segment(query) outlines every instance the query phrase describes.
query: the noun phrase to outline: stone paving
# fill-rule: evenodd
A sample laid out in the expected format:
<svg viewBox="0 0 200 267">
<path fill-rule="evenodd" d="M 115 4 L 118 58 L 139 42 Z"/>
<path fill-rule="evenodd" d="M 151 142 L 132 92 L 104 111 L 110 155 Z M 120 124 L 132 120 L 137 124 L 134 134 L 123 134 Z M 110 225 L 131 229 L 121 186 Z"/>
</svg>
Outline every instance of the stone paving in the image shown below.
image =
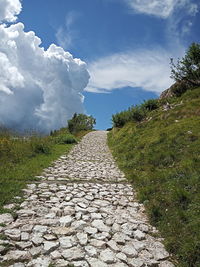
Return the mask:
<svg viewBox="0 0 200 267">
<path fill-rule="evenodd" d="M 66 156 L 62 156 L 56 161 L 39 176 L 40 181 L 28 185 L 24 192 L 25 196 L 24 200 L 16 211 L 18 218 L 14 220 L 10 213 L 0 215 L 0 234 L 7 238 L 0 241 L 0 266 L 21 267 L 27 266 L 32 267 L 65 266 L 90 267 L 103 267 L 109 266 L 123 267 L 127 266 L 136 267 L 150 266 L 169 267 L 175 266 L 169 260 L 169 255 L 163 246 L 161 238 L 155 237 L 158 231 L 148 223 L 143 205 L 138 203 L 135 199 L 135 194 L 132 188 L 126 181 L 124 175 L 117 167 L 106 143 L 107 133 L 103 131 L 96 131 L 86 135 L 78 145 Z M 6 207 L 12 209 L 15 204 L 11 204 Z"/>
</svg>

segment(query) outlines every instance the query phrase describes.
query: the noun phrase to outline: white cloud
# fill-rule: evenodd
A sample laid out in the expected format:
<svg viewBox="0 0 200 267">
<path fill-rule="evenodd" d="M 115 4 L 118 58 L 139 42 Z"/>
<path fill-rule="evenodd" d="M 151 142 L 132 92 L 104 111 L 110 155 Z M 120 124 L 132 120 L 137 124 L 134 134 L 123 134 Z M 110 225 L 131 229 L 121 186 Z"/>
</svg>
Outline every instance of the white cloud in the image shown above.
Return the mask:
<svg viewBox="0 0 200 267">
<path fill-rule="evenodd" d="M 190 15 L 195 16 L 198 11 L 198 6 L 191 0 L 123 0 L 126 1 L 133 10 L 138 13 L 142 13 L 144 14 L 156 16 L 165 19 L 171 16 L 175 10 L 180 8 L 184 8 L 186 12 Z"/>
<path fill-rule="evenodd" d="M 36 36 L 34 32 L 24 32 L 24 26 L 21 22 L 10 26 L 0 25 L 0 66 L 1 70 L 0 75 L 0 123 L 9 127 L 14 127 L 18 129 L 34 129 L 43 131 L 47 131 L 65 126 L 68 119 L 72 116 L 74 112 L 84 112 L 82 92 L 87 85 L 89 79 L 89 75 L 85 63 L 78 59 L 74 59 L 70 53 L 66 52 L 60 47 L 53 44 L 45 51 L 41 46 L 41 40 Z"/>
<path fill-rule="evenodd" d="M 76 36 L 76 32 L 77 31 L 73 30 L 73 25 L 79 16 L 79 13 L 75 12 L 76 11 L 72 11 L 68 13 L 65 20 L 65 25 L 63 26 L 61 26 L 57 29 L 56 36 L 57 41 L 60 46 L 66 49 L 70 47 L 71 47 L 73 41 Z"/>
<path fill-rule="evenodd" d="M 153 91 L 159 93 L 170 86 L 173 82 L 170 78 L 170 64 L 169 66 L 170 59 L 174 54 L 159 48 L 152 50 L 140 50 L 131 52 L 115 54 L 107 57 L 102 58 L 92 63 L 88 66 L 91 77 L 88 87 L 84 90 L 91 92 L 98 93 L 103 93 L 108 92 L 112 90 L 129 86 L 132 87 L 140 87 L 148 91 Z M 181 47 L 180 49 L 180 53 L 184 53 Z"/>
<path fill-rule="evenodd" d="M 13 22 L 17 19 L 16 15 L 18 15 L 21 11 L 22 7 L 20 1 L 21 0 L 0 0 L 0 22 L 2 21 Z"/>
</svg>

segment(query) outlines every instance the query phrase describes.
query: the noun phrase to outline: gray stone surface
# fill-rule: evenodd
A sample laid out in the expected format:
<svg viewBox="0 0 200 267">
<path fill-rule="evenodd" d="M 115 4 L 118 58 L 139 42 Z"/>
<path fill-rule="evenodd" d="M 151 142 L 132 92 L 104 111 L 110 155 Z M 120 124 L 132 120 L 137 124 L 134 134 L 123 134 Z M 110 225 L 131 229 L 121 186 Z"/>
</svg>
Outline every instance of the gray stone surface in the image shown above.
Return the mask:
<svg viewBox="0 0 200 267">
<path fill-rule="evenodd" d="M 162 244 L 160 239 L 150 235 L 158 231 L 148 223 L 143 204 L 138 203 L 135 198 L 135 193 L 131 185 L 126 182 L 124 174 L 118 169 L 106 143 L 106 131 L 96 131 L 88 134 L 71 151 L 68 155 L 63 155 L 49 167 L 45 169 L 41 175 L 37 177 L 39 181 L 28 185 L 24 191 L 24 199 L 17 211 L 18 218 L 14 221 L 11 214 L 0 215 L 0 223 L 6 224 L 0 227 L 0 232 L 6 236 L 8 240 L 0 240 L 0 259 L 5 265 L 8 260 L 14 262 L 12 266 L 19 267 L 47 267 L 51 264 L 60 267 L 65 267 L 69 264 L 79 267 L 116 267 L 132 266 L 136 267 L 151 266 L 170 267 L 174 266 L 169 260 L 169 255 Z M 5 255 L 5 246 L 10 249 Z"/>
</svg>

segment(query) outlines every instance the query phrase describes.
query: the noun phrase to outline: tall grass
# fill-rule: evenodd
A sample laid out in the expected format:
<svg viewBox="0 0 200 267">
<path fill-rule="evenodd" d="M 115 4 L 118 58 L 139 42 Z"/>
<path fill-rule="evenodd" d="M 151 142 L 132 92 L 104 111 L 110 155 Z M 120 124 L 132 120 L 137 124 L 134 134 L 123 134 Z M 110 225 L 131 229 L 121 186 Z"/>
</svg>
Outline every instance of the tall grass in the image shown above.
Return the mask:
<svg viewBox="0 0 200 267">
<path fill-rule="evenodd" d="M 151 120 L 145 120 L 141 122 L 129 122 L 122 128 L 114 128 L 109 134 L 109 145 L 121 168 L 125 173 L 130 182 L 136 187 L 138 199 L 145 204 L 151 222 L 159 228 L 163 237 L 165 237 L 165 244 L 168 250 L 172 253 L 178 262 L 177 266 L 192 267 L 200 266 L 200 205 L 199 207 L 200 199 L 200 88 L 190 91 L 188 91 L 178 98 L 173 98 L 168 100 L 173 108 L 167 111 L 163 111 L 162 107 L 147 113 Z"/>
<path fill-rule="evenodd" d="M 67 153 L 71 148 L 73 144 L 77 143 L 77 138 L 70 134 L 66 128 L 56 131 L 50 136 L 40 136 L 35 134 L 27 137 L 21 137 L 14 134 L 5 129 L 0 129 L 0 212 L 3 211 L 3 205 L 13 201 L 13 197 L 21 194 L 21 190 L 27 182 L 35 179 L 35 176 L 40 174 L 43 168 L 47 167 L 50 163 L 62 154 Z"/>
</svg>

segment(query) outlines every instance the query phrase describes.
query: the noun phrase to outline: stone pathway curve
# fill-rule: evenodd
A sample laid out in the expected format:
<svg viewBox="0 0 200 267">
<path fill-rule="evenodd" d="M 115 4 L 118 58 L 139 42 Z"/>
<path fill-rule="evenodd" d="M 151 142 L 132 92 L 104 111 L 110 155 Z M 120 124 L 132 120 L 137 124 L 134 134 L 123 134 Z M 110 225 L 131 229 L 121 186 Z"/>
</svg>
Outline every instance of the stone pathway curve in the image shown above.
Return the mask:
<svg viewBox="0 0 200 267">
<path fill-rule="evenodd" d="M 48 168 L 38 177 L 40 181 L 28 185 L 24 192 L 25 198 L 17 212 L 17 217 L 15 221 L 10 213 L 0 215 L 0 235 L 7 238 L 0 241 L 0 266 L 21 267 L 27 266 L 32 267 L 67 266 L 90 267 L 123 267 L 127 266 L 136 267 L 150 266 L 169 267 L 175 266 L 168 260 L 169 256 L 162 243 L 160 238 L 156 238 L 156 229 L 149 224 L 144 212 L 144 207 L 135 200 L 133 188 L 126 182 L 124 175 L 117 167 L 106 143 L 108 132 L 102 131 L 88 133 L 74 148 L 67 156 L 62 156 Z M 6 208 L 13 208 L 12 204 Z"/>
</svg>

